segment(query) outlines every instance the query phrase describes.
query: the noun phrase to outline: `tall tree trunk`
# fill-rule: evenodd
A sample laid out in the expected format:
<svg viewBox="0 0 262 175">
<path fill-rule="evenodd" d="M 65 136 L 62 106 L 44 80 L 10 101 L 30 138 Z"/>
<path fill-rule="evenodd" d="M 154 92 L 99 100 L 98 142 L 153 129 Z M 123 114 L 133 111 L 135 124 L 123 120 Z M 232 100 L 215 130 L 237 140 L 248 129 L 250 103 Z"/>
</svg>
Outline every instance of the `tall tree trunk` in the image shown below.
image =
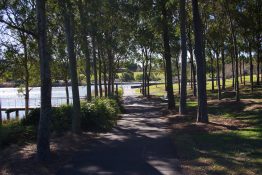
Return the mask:
<svg viewBox="0 0 262 175">
<path fill-rule="evenodd" d="M 240 79 L 240 83 L 243 84 L 243 75 L 242 64 L 243 60 L 242 62 L 240 58 L 239 60 L 239 67 Z M 240 52 L 239 55 L 240 57 Z"/>
<path fill-rule="evenodd" d="M 257 85 L 260 85 L 260 62 L 259 49 L 260 46 L 257 46 Z"/>
<path fill-rule="evenodd" d="M 69 95 L 68 81 L 68 80 L 66 77 L 65 79 L 64 82 L 65 80 L 65 84 L 66 98 L 66 102 L 68 106 L 70 104 Z"/>
<path fill-rule="evenodd" d="M 262 32 L 257 32 L 256 36 L 253 38 L 257 38 L 254 40 L 256 40 L 255 42 L 257 43 L 256 46 L 257 55 L 256 53 L 257 57 L 256 58 L 257 66 L 257 85 L 260 85 L 260 70 L 262 74 L 262 72 L 260 69 L 260 62 L 261 62 L 260 58 L 260 54 L 261 40 L 260 33 Z M 259 30 L 261 25 L 259 22 L 258 24 L 259 29 L 258 27 Z M 260 21 L 261 18 L 259 17 L 262 15 L 258 16 L 258 20 Z M 259 4 L 257 4 L 258 8 L 259 10 Z M 262 75 L 261 76 L 261 82 L 262 80 Z"/>
<path fill-rule="evenodd" d="M 99 68 L 98 80 L 99 82 L 99 92 L 101 98 L 103 95 L 102 80 L 102 65 L 101 54 L 101 50 L 102 49 L 98 48 L 98 54 Z"/>
<path fill-rule="evenodd" d="M 49 63 L 51 59 L 51 57 L 48 51 L 47 40 L 47 34 L 46 15 L 45 0 L 38 0 L 36 1 L 36 5 L 38 28 L 38 43 L 40 62 L 40 67 L 41 89 L 41 99 L 40 118 L 38 130 L 37 141 L 37 157 L 39 161 L 46 161 L 50 160 L 50 140 L 49 142 L 50 135 L 50 131 L 49 126 L 51 115 L 51 87 L 51 76 Z"/>
<path fill-rule="evenodd" d="M 231 54 L 231 58 L 232 72 L 232 86 L 235 90 L 235 69 L 234 58 L 233 54 L 234 55 L 232 51 L 230 52 Z"/>
<path fill-rule="evenodd" d="M 168 109 L 174 109 L 175 107 L 175 102 L 173 90 L 172 72 L 172 66 L 170 49 L 169 40 L 169 31 L 168 27 L 167 14 L 165 4 L 163 0 L 162 2 L 162 12 L 163 18 L 162 25 L 163 29 L 162 34 L 164 45 L 164 56 L 166 63 L 167 82 L 167 87 L 168 105 Z"/>
<path fill-rule="evenodd" d="M 87 100 L 90 101 L 91 101 L 92 97 L 91 92 L 91 72 L 90 67 L 91 69 L 90 56 L 89 47 L 89 43 L 87 39 L 88 32 L 87 31 L 87 25 L 86 27 L 87 21 L 86 16 L 87 16 L 83 8 L 82 0 L 78 0 L 77 2 L 80 15 L 81 29 L 82 38 L 81 47 L 84 53 L 86 61 L 85 70 L 86 75 L 87 93 Z"/>
<path fill-rule="evenodd" d="M 220 78 L 220 73 L 219 58 L 219 51 L 217 51 L 216 54 L 216 59 L 217 57 L 216 62 L 217 76 L 217 81 L 218 95 L 218 99 L 221 100 L 221 93 Z"/>
<path fill-rule="evenodd" d="M 28 50 L 26 38 L 24 37 L 26 37 L 25 35 L 22 39 L 23 46 L 24 52 L 24 66 L 25 80 L 24 78 L 25 82 L 25 116 L 27 116 L 29 111 L 29 78 L 30 74 L 29 76 L 28 60 Z"/>
<path fill-rule="evenodd" d="M 245 76 L 246 76 L 245 65 L 245 61 L 243 59 L 242 64 L 243 68 L 242 66 L 243 74 L 243 81 L 244 85 L 246 85 L 246 81 Z"/>
<path fill-rule="evenodd" d="M 3 122 L 2 115 L 2 111 L 1 102 L 1 98 L 0 101 L 0 128 L 2 125 L 2 120 Z"/>
<path fill-rule="evenodd" d="M 207 104 L 206 85 L 206 62 L 204 57 L 203 56 L 203 50 L 202 46 L 203 42 L 202 34 L 203 36 L 202 29 L 202 25 L 199 12 L 198 4 L 198 0 L 192 0 L 193 14 L 194 31 L 195 37 L 195 55 L 197 66 L 197 83 L 198 89 L 197 87 L 198 95 L 198 104 L 197 121 L 200 122 L 208 122 Z"/>
<path fill-rule="evenodd" d="M 80 115 L 81 117 L 80 108 L 80 102 L 78 84 L 78 80 L 76 62 L 76 56 L 74 48 L 75 47 L 74 42 L 74 20 L 73 13 L 71 8 L 72 8 L 71 4 L 68 4 L 69 0 L 65 2 L 59 1 L 63 12 L 64 21 L 64 25 L 66 37 L 67 46 L 67 50 L 69 58 L 69 63 L 72 86 L 73 104 L 73 110 L 72 127 L 72 131 L 75 133 L 80 133 L 81 131 L 81 121 Z"/>
<path fill-rule="evenodd" d="M 113 64 L 112 66 L 113 62 L 113 57 L 111 48 L 109 48 L 108 51 L 108 95 L 110 98 L 113 94 L 112 90 L 112 86 L 113 82 L 112 83 L 113 75 L 112 77 L 113 73 Z"/>
<path fill-rule="evenodd" d="M 222 61 L 222 90 L 224 91 L 226 88 L 226 84 L 225 69 L 225 55 L 224 48 L 223 46 L 221 51 Z"/>
<path fill-rule="evenodd" d="M 145 78 L 146 80 L 145 73 L 145 62 L 143 59 L 142 66 L 143 73 L 142 78 L 142 95 L 145 96 L 146 89 L 145 85 L 146 87 Z"/>
<path fill-rule="evenodd" d="M 196 85 L 196 71 L 193 58 L 193 49 L 191 35 L 191 29 L 189 29 L 188 32 L 188 42 L 190 57 L 191 66 L 192 74 L 192 80 L 190 81 L 193 81 L 193 96 L 196 96 L 196 88 L 197 90 Z"/>
<path fill-rule="evenodd" d="M 240 101 L 240 97 L 239 84 L 239 72 L 238 68 L 239 68 L 238 60 L 239 62 L 238 58 L 238 54 L 237 45 L 236 36 L 233 24 L 232 18 L 226 3 L 225 4 L 226 10 L 228 14 L 230 25 L 231 37 L 232 37 L 234 53 L 235 63 L 235 85 L 236 93 L 236 97 L 235 97 L 237 102 Z"/>
<path fill-rule="evenodd" d="M 97 70 L 97 64 L 96 49 L 96 44 L 95 37 L 93 34 L 92 41 L 93 59 L 93 65 L 94 81 L 95 97 L 99 96 L 98 95 L 98 85 Z"/>
<path fill-rule="evenodd" d="M 148 87 L 148 91 L 147 94 L 149 98 L 150 96 L 150 81 L 152 66 L 152 57 L 150 52 L 149 57 L 149 67 L 147 81 Z"/>
<path fill-rule="evenodd" d="M 164 83 L 165 89 L 166 92 L 167 90 L 167 80 L 166 67 L 165 59 L 163 57 L 164 71 L 164 81 L 165 85 Z"/>
<path fill-rule="evenodd" d="M 212 89 L 212 93 L 214 93 L 214 61 L 213 56 L 211 51 L 211 58 L 210 56 L 211 60 L 211 75 Z"/>
<path fill-rule="evenodd" d="M 179 66 L 179 61 L 177 56 L 175 61 L 176 61 L 177 78 L 178 80 L 178 91 L 179 95 L 181 91 L 181 86 L 179 85 L 181 85 L 180 81 L 181 83 L 180 78 L 180 73 L 179 69 L 180 71 Z"/>
<path fill-rule="evenodd" d="M 181 62 L 181 81 L 180 100 L 179 113 L 181 114 L 185 114 L 186 112 L 186 107 L 187 89 L 187 55 L 186 36 L 186 19 L 185 0 L 180 0 L 180 23 L 181 41 L 181 49 L 182 53 Z"/>
<path fill-rule="evenodd" d="M 253 64 L 252 51 L 251 42 L 249 42 L 249 55 L 250 63 L 249 61 L 250 65 L 250 77 L 251 91 L 253 94 Z"/>
<path fill-rule="evenodd" d="M 107 97 L 108 97 L 107 81 L 107 67 L 106 60 L 104 56 L 103 51 L 101 51 L 101 57 L 103 60 L 103 74 L 104 88 L 104 96 Z"/>
</svg>

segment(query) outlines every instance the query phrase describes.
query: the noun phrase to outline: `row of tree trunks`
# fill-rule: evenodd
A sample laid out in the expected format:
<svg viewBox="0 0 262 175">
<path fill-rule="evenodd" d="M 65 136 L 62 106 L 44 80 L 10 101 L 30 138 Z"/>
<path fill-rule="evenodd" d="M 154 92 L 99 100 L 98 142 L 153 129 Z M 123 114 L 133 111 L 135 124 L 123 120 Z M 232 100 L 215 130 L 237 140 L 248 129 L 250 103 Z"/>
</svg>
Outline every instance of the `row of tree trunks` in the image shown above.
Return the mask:
<svg viewBox="0 0 262 175">
<path fill-rule="evenodd" d="M 79 94 L 77 73 L 76 64 L 76 57 L 74 39 L 74 20 L 72 8 L 71 4 L 67 1 L 65 2 L 59 1 L 60 6 L 63 14 L 64 21 L 65 35 L 66 33 L 67 50 L 69 59 L 69 63 L 72 86 L 73 104 L 73 110 L 72 127 L 72 131 L 75 133 L 80 133 L 81 131 L 81 121 L 80 115 L 81 117 L 80 108 L 80 101 Z"/>
<path fill-rule="evenodd" d="M 92 39 L 92 43 L 93 59 L 93 71 L 94 79 L 94 83 L 95 97 L 98 97 L 98 84 L 97 69 L 97 64 L 96 49 L 96 42 L 95 35 L 94 33 Z"/>
<path fill-rule="evenodd" d="M 141 92 L 144 97 L 150 97 L 150 80 L 152 65 L 152 59 L 151 52 L 150 50 L 146 48 L 142 48 L 142 58 L 143 56 L 142 65 L 142 71 L 143 69 L 142 78 L 142 83 Z"/>
<path fill-rule="evenodd" d="M 86 60 L 85 71 L 86 76 L 87 92 L 87 100 L 90 101 L 91 101 L 92 97 L 91 92 L 91 71 L 90 69 L 91 65 L 89 48 L 89 44 L 87 39 L 87 35 L 88 35 L 86 23 L 87 19 L 86 18 L 87 16 L 84 10 L 82 0 L 77 0 L 78 8 L 80 14 L 81 30 L 82 38 L 81 47 L 84 53 L 85 58 Z"/>
<path fill-rule="evenodd" d="M 166 70 L 167 88 L 168 105 L 168 109 L 174 109 L 175 107 L 175 102 L 173 90 L 172 70 L 171 54 L 170 50 L 169 39 L 169 31 L 168 27 L 167 14 L 166 7 L 164 1 L 162 1 L 162 17 L 163 15 L 162 22 L 162 30 L 163 30 L 162 34 L 164 46 L 164 55 L 166 66 Z"/>
</svg>

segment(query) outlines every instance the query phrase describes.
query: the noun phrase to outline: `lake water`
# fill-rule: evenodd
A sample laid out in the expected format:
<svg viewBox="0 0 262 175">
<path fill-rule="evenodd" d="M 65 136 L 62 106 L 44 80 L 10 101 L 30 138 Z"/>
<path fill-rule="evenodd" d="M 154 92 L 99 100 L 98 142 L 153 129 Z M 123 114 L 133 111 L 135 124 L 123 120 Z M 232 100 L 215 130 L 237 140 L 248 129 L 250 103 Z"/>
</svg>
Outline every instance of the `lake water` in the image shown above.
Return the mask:
<svg viewBox="0 0 262 175">
<path fill-rule="evenodd" d="M 2 108 L 23 107 L 25 106 L 25 102 L 23 94 L 22 94 L 18 92 L 18 88 L 0 88 L 0 100 Z M 52 90 L 52 106 L 59 106 L 63 104 L 66 104 L 66 96 L 65 87 L 53 87 Z M 29 106 L 32 107 L 40 107 L 40 87 L 32 87 L 30 91 L 30 95 Z M 86 97 L 86 86 L 79 86 L 79 92 L 80 98 L 82 98 Z M 69 91 L 70 103 L 72 103 L 72 90 L 70 86 L 69 87 Z M 132 87 L 129 85 L 123 85 L 119 86 L 122 87 L 124 91 L 128 89 Z M 6 113 L 2 110 L 2 115 L 3 119 L 6 119 Z M 19 114 L 20 117 L 23 117 L 24 113 L 24 111 L 20 111 Z M 15 117 L 15 113 L 11 113 L 11 117 Z M 91 88 L 93 92 L 94 86 L 91 87 Z"/>
</svg>

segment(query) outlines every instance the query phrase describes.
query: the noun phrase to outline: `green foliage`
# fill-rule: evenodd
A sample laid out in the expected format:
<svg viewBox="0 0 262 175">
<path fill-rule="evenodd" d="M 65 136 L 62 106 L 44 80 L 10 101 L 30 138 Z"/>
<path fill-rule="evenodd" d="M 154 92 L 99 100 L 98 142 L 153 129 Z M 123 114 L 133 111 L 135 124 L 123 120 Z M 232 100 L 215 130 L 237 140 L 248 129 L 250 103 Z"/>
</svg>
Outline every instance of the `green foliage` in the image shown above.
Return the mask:
<svg viewBox="0 0 262 175">
<path fill-rule="evenodd" d="M 19 144 L 24 143 L 26 140 L 27 142 L 30 141 L 35 140 L 36 136 L 36 128 L 32 126 L 24 126 L 20 121 L 16 120 L 13 120 L 9 121 L 4 121 L 6 122 L 2 124 L 4 125 L 0 125 L 0 148 L 2 148 L 6 146 L 14 143 Z"/>
<path fill-rule="evenodd" d="M 120 99 L 115 97 L 110 99 L 106 98 L 99 98 L 95 99 L 91 102 L 81 102 L 81 111 L 82 129 L 85 131 L 106 131 L 110 129 L 117 124 L 118 114 L 121 112 Z M 16 120 L 6 121 L 0 127 L 0 148 L 7 146 L 14 143 L 18 144 L 36 140 L 38 124 L 40 116 L 40 109 L 35 109 L 30 111 L 26 118 L 25 118 L 20 121 Z M 51 132 L 60 134 L 71 129 L 72 119 L 72 106 L 63 105 L 57 108 L 52 108 L 52 116 L 51 120 L 50 125 Z"/>
<path fill-rule="evenodd" d="M 94 100 L 91 102 L 81 102 L 81 110 L 82 130 L 107 130 L 112 128 L 116 123 L 117 117 L 120 112 L 120 109 L 118 101 L 116 99 L 100 98 Z M 64 105 L 57 108 L 52 108 L 52 116 L 50 126 L 52 132 L 62 133 L 63 132 L 71 129 L 72 119 L 72 106 L 68 106 Z M 24 126 L 33 126 L 37 127 L 39 120 L 40 113 L 40 109 L 35 109 L 29 112 L 26 118 L 22 119 L 21 124 Z"/>
<path fill-rule="evenodd" d="M 121 78 L 122 81 L 127 82 L 135 80 L 134 79 L 134 73 L 129 71 L 130 72 L 123 72 Z"/>
<path fill-rule="evenodd" d="M 108 130 L 112 128 L 116 123 L 117 117 L 120 112 L 120 110 L 116 100 L 104 98 L 105 99 L 94 99 L 91 103 L 83 102 L 81 106 L 82 118 L 82 129 L 87 130 Z"/>
<path fill-rule="evenodd" d="M 143 74 L 136 74 L 135 79 L 137 81 L 142 81 L 143 77 Z"/>
<path fill-rule="evenodd" d="M 150 77 L 150 81 L 160 81 L 161 80 L 160 75 L 153 73 L 151 73 Z M 135 76 L 135 80 L 138 81 L 142 81 L 143 78 L 143 74 L 136 74 Z"/>
</svg>

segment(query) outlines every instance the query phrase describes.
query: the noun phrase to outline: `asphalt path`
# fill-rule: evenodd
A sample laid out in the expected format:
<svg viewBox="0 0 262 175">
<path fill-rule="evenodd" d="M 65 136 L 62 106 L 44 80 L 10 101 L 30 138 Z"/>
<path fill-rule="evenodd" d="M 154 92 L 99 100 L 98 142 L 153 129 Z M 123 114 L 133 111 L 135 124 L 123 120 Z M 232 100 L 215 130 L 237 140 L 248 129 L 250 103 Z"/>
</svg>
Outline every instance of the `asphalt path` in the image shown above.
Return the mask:
<svg viewBox="0 0 262 175">
<path fill-rule="evenodd" d="M 181 174 L 179 171 L 179 162 L 170 135 L 169 122 L 163 114 L 163 108 L 167 105 L 160 100 L 150 100 L 134 97 L 125 97 L 124 104 L 125 104 L 126 112 L 118 122 L 117 126 L 110 132 L 99 135 L 99 137 L 93 140 L 87 145 L 86 149 L 80 151 L 73 156 L 71 161 L 69 162 L 56 173 L 59 175 L 87 175 L 85 174 L 92 175 L 144 175 L 176 175 Z"/>
</svg>

